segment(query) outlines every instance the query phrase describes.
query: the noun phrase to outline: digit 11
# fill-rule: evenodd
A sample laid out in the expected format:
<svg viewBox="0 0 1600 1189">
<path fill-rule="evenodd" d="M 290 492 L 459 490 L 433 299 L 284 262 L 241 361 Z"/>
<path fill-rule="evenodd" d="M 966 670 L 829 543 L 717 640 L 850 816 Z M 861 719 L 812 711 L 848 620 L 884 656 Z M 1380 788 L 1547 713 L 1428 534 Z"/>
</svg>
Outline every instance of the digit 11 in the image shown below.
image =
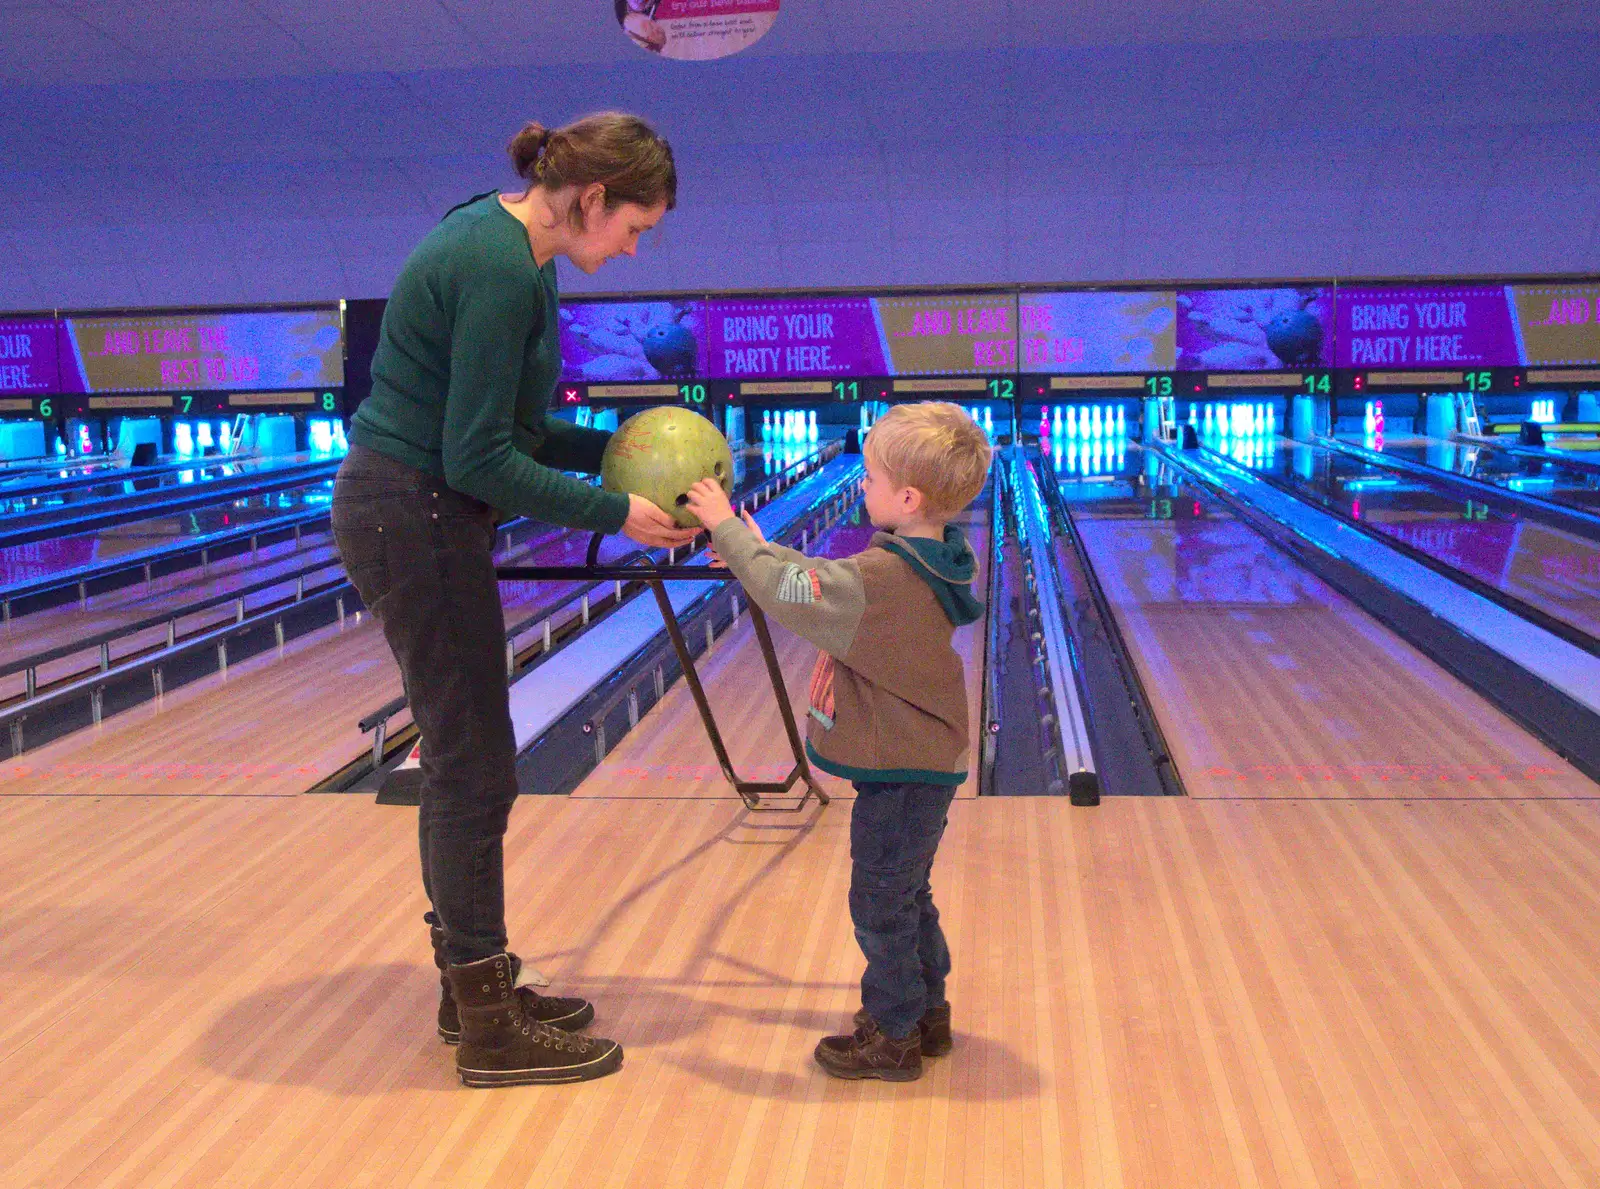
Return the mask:
<svg viewBox="0 0 1600 1189">
<path fill-rule="evenodd" d="M 834 386 L 837 399 L 841 401 L 854 401 L 859 400 L 859 382 L 836 382 Z"/>
</svg>

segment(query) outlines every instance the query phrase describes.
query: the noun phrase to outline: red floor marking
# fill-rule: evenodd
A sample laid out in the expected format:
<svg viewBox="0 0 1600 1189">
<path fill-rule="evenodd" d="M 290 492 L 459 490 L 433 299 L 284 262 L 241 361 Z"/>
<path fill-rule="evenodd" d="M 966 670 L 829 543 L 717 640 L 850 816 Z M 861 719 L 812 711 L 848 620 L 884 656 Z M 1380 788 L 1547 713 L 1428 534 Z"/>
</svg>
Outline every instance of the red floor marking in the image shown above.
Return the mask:
<svg viewBox="0 0 1600 1189">
<path fill-rule="evenodd" d="M 42 766 L 13 763 L 0 765 L 0 782 L 9 779 L 51 778 L 89 780 L 136 780 L 235 779 L 274 778 L 286 776 L 313 777 L 324 775 L 321 769 L 311 766 L 286 763 L 152 763 L 126 764 L 60 763 Z"/>
<path fill-rule="evenodd" d="M 1400 763 L 1350 763 L 1338 765 L 1314 764 L 1265 764 L 1236 768 L 1216 766 L 1205 769 L 1201 775 L 1215 779 L 1249 782 L 1282 782 L 1306 784 L 1349 779 L 1418 784 L 1448 784 L 1538 780 L 1565 776 L 1564 770 L 1544 765 L 1487 765 L 1473 766 L 1445 763 L 1404 764 Z"/>
</svg>

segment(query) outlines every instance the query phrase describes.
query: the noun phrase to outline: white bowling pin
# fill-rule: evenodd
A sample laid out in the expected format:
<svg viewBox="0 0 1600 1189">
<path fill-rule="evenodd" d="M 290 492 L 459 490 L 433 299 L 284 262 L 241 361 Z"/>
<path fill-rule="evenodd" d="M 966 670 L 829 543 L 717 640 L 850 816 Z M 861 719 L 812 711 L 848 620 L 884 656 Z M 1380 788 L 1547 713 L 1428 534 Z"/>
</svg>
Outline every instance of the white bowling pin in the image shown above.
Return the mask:
<svg viewBox="0 0 1600 1189">
<path fill-rule="evenodd" d="M 1054 408 L 1052 424 L 1052 438 L 1058 441 L 1064 436 L 1063 430 L 1062 413 L 1062 409 L 1059 405 Z"/>
<path fill-rule="evenodd" d="M 817 412 L 814 410 L 809 413 L 808 434 L 808 440 L 816 443 L 819 439 L 819 427 L 817 417 Z"/>
</svg>

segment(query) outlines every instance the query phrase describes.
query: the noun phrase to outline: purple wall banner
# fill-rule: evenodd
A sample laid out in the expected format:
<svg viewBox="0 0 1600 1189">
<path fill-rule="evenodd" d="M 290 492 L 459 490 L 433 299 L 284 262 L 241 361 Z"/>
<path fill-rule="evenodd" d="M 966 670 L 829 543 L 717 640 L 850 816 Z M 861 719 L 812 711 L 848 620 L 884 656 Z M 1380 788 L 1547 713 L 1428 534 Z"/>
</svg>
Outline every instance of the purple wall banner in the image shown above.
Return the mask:
<svg viewBox="0 0 1600 1189">
<path fill-rule="evenodd" d="M 1338 299 L 1338 365 L 1344 367 L 1428 368 L 1441 366 L 1516 367 L 1521 361 L 1506 288 L 1502 286 L 1452 286 L 1448 287 L 1339 288 Z"/>
<path fill-rule="evenodd" d="M 1036 373 L 1107 374 L 1174 370 L 1176 354 L 1176 291 L 1024 293 L 1020 300 L 1020 335 L 1021 371 Z"/>
<path fill-rule="evenodd" d="M 708 376 L 729 379 L 788 377 L 978 375 L 1015 371 L 1017 362 L 1016 299 L 1012 294 L 977 294 L 955 295 L 714 300 L 708 305 Z"/>
<path fill-rule="evenodd" d="M 0 395 L 22 395 L 45 394 L 56 391 L 59 377 L 58 346 L 59 322 L 49 316 L 30 319 L 0 320 Z"/>
<path fill-rule="evenodd" d="M 755 300 L 714 300 L 708 304 L 708 376 L 729 379 L 755 379 L 775 377 L 822 377 L 887 374 L 887 346 L 871 298 L 759 299 Z"/>
<path fill-rule="evenodd" d="M 564 302 L 560 311 L 560 335 L 563 365 L 562 380 L 569 383 L 620 382 L 691 378 L 706 375 L 705 344 L 706 305 L 698 300 L 665 300 L 645 302 Z"/>
<path fill-rule="evenodd" d="M 1176 363 L 1177 370 L 1212 371 L 1258 371 L 1329 366 L 1332 354 L 1333 290 L 1322 286 L 1249 289 L 1181 290 L 1177 292 Z"/>
</svg>

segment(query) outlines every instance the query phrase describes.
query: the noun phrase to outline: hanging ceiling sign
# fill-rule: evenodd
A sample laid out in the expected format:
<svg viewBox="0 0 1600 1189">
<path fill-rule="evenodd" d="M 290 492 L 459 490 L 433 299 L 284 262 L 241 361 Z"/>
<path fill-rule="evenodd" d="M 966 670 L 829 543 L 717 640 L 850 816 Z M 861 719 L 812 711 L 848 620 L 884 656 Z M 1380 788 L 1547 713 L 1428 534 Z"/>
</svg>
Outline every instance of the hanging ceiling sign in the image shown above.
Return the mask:
<svg viewBox="0 0 1600 1189">
<path fill-rule="evenodd" d="M 761 39 L 776 22 L 780 0 L 613 0 L 616 19 L 625 35 L 639 47 L 667 58 L 697 61 L 718 59 L 740 52 Z"/>
</svg>

